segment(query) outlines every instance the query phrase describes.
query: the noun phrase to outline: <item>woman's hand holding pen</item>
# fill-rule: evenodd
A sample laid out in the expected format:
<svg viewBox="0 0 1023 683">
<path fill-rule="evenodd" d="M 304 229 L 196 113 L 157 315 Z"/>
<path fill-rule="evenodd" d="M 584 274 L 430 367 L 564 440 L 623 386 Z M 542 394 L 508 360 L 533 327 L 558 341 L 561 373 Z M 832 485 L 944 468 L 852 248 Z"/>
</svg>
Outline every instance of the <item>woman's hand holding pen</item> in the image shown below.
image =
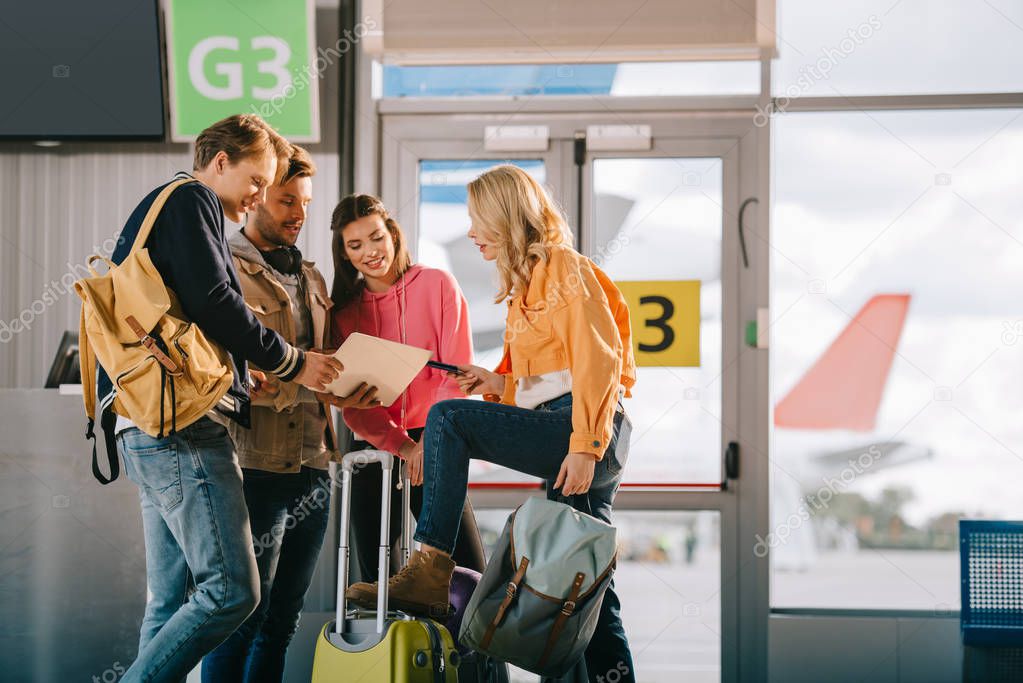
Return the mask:
<svg viewBox="0 0 1023 683">
<path fill-rule="evenodd" d="M 463 393 L 467 395 L 486 394 L 504 394 L 505 380 L 504 376 L 474 365 L 459 365 L 459 374 L 449 374 L 455 379 Z"/>
</svg>

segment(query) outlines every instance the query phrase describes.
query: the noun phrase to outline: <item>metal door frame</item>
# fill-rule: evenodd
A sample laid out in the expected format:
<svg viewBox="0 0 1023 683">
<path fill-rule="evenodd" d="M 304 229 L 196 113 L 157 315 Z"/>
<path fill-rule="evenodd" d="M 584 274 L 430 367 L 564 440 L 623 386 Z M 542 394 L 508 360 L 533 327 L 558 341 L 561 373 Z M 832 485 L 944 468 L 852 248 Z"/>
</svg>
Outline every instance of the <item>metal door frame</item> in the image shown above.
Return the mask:
<svg viewBox="0 0 1023 683">
<path fill-rule="evenodd" d="M 418 232 L 418 172 L 420 159 L 543 159 L 547 169 L 547 183 L 566 211 L 584 253 L 593 248 L 590 216 L 592 160 L 599 158 L 676 157 L 719 157 L 723 163 L 722 272 L 722 373 L 722 444 L 735 440 L 740 446 L 740 476 L 721 490 L 622 488 L 616 500 L 617 509 L 713 510 L 719 512 L 721 528 L 721 681 L 767 680 L 768 560 L 753 553 L 758 539 L 768 537 L 768 442 L 769 412 L 767 351 L 742 345 L 744 322 L 757 320 L 757 311 L 768 306 L 769 247 L 767 221 L 768 195 L 768 130 L 753 125 L 753 109 L 710 111 L 630 111 L 589 97 L 589 111 L 565 111 L 561 102 L 550 111 L 525 111 L 513 101 L 485 107 L 504 111 L 459 110 L 460 101 L 450 102 L 447 114 L 435 102 L 381 101 L 379 160 L 381 194 L 416 244 Z M 574 135 L 591 124 L 649 124 L 653 132 L 653 148 L 649 151 L 587 153 L 583 173 L 583 221 L 576 216 L 575 193 L 579 191 L 572 149 Z M 547 152 L 494 153 L 483 150 L 484 127 L 488 125 L 540 125 L 550 126 L 551 142 Z M 521 503 L 523 497 L 538 491 L 498 489 L 473 489 L 473 504 L 481 508 L 509 508 Z M 748 267 L 741 265 L 738 212 L 742 201 L 755 196 L 760 202 L 746 212 L 744 224 Z"/>
</svg>

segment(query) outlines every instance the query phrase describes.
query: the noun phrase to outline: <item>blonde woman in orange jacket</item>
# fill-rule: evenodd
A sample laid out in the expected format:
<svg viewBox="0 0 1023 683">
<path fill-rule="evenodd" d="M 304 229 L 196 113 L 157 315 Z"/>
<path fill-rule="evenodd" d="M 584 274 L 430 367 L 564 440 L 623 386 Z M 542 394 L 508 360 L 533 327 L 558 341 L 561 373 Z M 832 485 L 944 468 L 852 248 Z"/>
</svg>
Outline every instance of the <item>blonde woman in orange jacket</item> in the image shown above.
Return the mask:
<svg viewBox="0 0 1023 683">
<path fill-rule="evenodd" d="M 468 185 L 469 235 L 485 260 L 496 261 L 501 287 L 495 303 L 508 303 L 504 355 L 495 372 L 471 365 L 460 366 L 456 379 L 465 394 L 482 394 L 486 402 L 463 399 L 442 400 L 430 409 L 423 438 L 423 502 L 414 539 L 421 544 L 405 568 L 389 581 L 390 600 L 397 608 L 424 615 L 447 608 L 453 564 L 451 556 L 466 495 L 470 458 L 478 458 L 547 480 L 549 496 L 585 496 L 591 514 L 611 524 L 613 502 L 627 457 L 630 426 L 621 402 L 636 381 L 627 306 L 618 290 L 597 266 L 573 249 L 565 218 L 540 184 L 516 166 L 498 166 Z M 592 681 L 615 669 L 622 681 L 635 681 L 633 663 L 620 615 L 620 603 L 612 584 L 604 598 L 596 632 L 586 652 L 586 666 Z M 366 606 L 376 605 L 376 584 L 359 583 L 349 587 L 348 598 Z"/>
</svg>

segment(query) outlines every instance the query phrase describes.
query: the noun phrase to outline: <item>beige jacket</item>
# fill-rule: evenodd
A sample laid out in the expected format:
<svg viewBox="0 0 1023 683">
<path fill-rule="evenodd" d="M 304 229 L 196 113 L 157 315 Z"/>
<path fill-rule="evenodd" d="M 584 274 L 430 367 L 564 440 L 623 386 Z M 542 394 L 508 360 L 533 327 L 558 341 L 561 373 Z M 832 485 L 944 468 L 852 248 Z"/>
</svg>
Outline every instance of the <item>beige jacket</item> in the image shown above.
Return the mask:
<svg viewBox="0 0 1023 683">
<path fill-rule="evenodd" d="M 279 394 L 270 399 L 253 399 L 250 430 L 233 423 L 228 426 L 242 467 L 283 473 L 300 471 L 302 466 L 326 469 L 330 460 L 339 460 L 329 407 L 319 404 L 315 409 L 308 401 L 308 390 L 294 382 L 281 382 Z M 239 233 L 230 240 L 233 258 L 246 303 L 263 325 L 277 331 L 290 344 L 296 344 L 296 333 L 291 301 L 287 291 L 275 278 L 262 260 L 245 258 L 252 244 L 240 245 L 238 239 L 249 241 Z M 311 261 L 303 261 L 302 272 L 306 282 L 307 304 L 311 313 L 313 346 L 324 349 L 330 339 L 329 328 L 331 303 L 323 276 Z M 324 439 L 316 454 L 308 458 L 308 448 L 303 449 L 306 422 L 309 418 L 324 422 Z M 307 457 L 303 460 L 304 449 Z"/>
</svg>

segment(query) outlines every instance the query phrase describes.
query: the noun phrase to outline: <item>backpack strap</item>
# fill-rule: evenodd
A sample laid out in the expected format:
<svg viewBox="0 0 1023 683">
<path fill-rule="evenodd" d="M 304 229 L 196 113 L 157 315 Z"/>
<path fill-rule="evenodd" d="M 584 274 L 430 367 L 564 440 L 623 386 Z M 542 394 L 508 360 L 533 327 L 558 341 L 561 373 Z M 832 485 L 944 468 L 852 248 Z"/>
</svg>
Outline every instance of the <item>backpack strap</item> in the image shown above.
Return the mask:
<svg viewBox="0 0 1023 683">
<path fill-rule="evenodd" d="M 498 627 L 503 619 L 506 612 L 516 596 L 520 584 L 525 576 L 529 561 L 528 557 L 523 557 L 517 570 L 508 584 L 506 588 L 506 596 L 500 605 L 492 621 L 488 626 L 480 643 L 480 649 L 487 650 Z"/>
<path fill-rule="evenodd" d="M 116 480 L 119 475 L 119 464 L 116 447 L 115 436 L 116 416 L 108 406 L 102 412 L 100 420 L 105 439 L 109 476 L 105 476 L 100 469 L 96 435 L 94 431 L 95 423 L 96 383 L 96 363 L 95 356 L 90 344 L 85 323 L 85 308 L 83 304 L 80 319 L 79 348 L 79 363 L 87 422 L 86 439 L 93 441 L 92 460 L 92 471 L 95 477 L 101 484 L 106 485 Z"/>
<path fill-rule="evenodd" d="M 179 187 L 185 184 L 198 181 L 194 178 L 182 178 L 173 181 L 163 188 L 154 200 L 147 212 L 144 218 L 135 240 L 129 253 L 133 253 L 144 247 L 158 215 L 169 196 Z"/>
<path fill-rule="evenodd" d="M 115 439 L 116 415 L 109 407 L 104 409 L 101 415 L 101 428 L 104 434 L 109 473 L 109 476 L 104 476 L 100 468 L 97 449 L 97 440 L 94 430 L 95 419 L 89 417 L 87 426 L 86 439 L 93 441 L 92 462 L 92 471 L 95 477 L 101 484 L 106 485 L 111 483 L 119 477 L 119 463 Z"/>
<path fill-rule="evenodd" d="M 568 619 L 574 612 L 580 592 L 581 586 L 584 580 L 585 576 L 582 572 L 576 574 L 571 588 L 569 594 L 557 616 L 553 625 L 544 651 L 540 659 L 537 664 L 537 668 L 542 669 L 551 655 Z"/>
<path fill-rule="evenodd" d="M 95 418 L 96 386 L 96 362 L 93 350 L 89 342 L 85 318 L 85 308 L 84 301 L 80 311 L 80 325 L 78 354 L 85 412 L 91 423 Z"/>
</svg>

